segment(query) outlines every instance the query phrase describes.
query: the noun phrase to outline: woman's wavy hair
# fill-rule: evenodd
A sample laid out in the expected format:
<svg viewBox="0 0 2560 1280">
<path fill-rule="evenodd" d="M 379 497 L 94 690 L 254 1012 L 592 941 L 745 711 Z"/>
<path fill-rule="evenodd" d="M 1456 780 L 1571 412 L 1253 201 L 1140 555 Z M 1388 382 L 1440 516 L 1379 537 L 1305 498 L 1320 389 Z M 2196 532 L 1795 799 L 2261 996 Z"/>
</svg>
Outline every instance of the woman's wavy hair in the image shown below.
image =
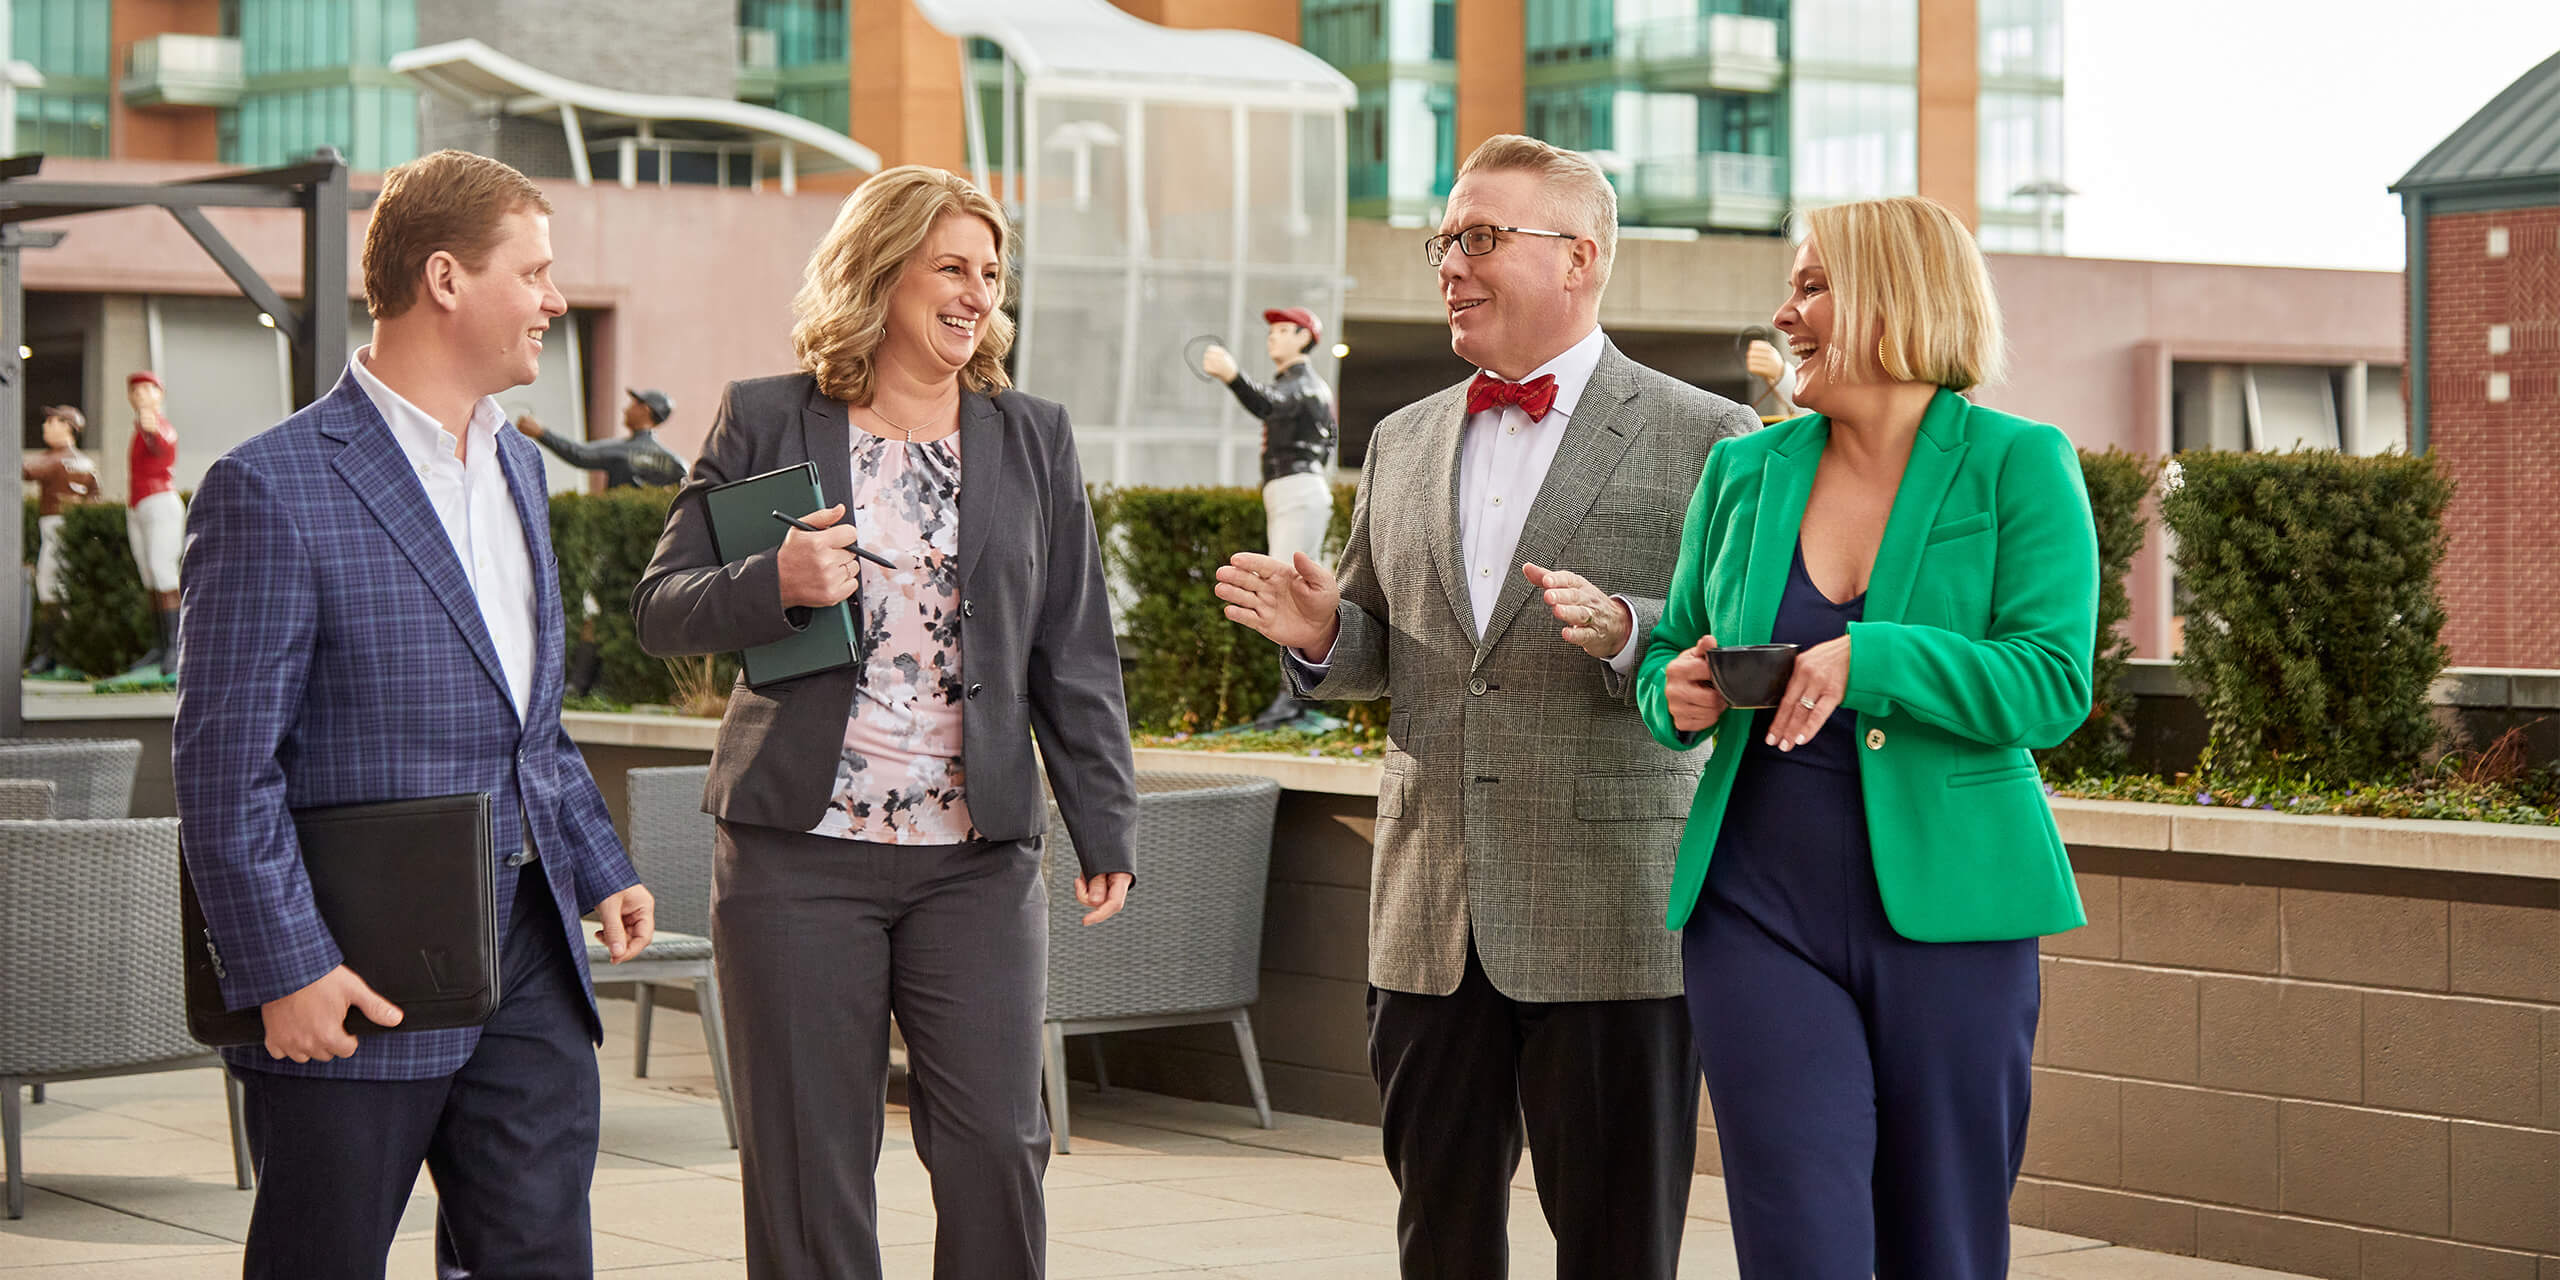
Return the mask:
<svg viewBox="0 0 2560 1280">
<path fill-rule="evenodd" d="M 1001 209 L 988 195 L 958 175 L 931 166 L 907 165 L 882 170 L 864 182 L 847 200 L 808 263 L 803 284 L 794 301 L 793 349 L 802 369 L 813 376 L 824 394 L 852 405 L 868 405 L 873 395 L 876 353 L 887 332 L 889 301 L 905 268 L 941 217 L 952 212 L 976 216 L 992 229 L 1001 270 L 996 311 L 987 317 L 978 350 L 959 376 L 969 389 L 990 395 L 1011 385 L 1003 366 L 1015 332 L 1013 320 L 1001 308 L 1010 298 L 1015 276 L 1011 256 L 1011 229 Z"/>
<path fill-rule="evenodd" d="M 1833 378 L 1875 378 L 1924 382 L 1960 391 L 1999 383 L 2006 372 L 2006 348 L 2000 307 L 1983 257 L 1972 235 L 1949 209 L 1925 197 L 1903 196 L 1811 208 L 1796 215 L 1799 236 L 1818 243 L 1832 293 L 1835 335 L 1824 354 Z"/>
</svg>

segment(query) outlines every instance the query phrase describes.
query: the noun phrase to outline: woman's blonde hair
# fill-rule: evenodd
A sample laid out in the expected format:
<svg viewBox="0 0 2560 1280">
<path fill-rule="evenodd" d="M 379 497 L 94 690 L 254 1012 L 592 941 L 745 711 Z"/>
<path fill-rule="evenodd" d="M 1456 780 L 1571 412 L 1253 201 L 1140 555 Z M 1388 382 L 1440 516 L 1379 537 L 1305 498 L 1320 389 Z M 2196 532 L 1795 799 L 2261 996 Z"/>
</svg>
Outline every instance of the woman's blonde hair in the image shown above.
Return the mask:
<svg viewBox="0 0 2560 1280">
<path fill-rule="evenodd" d="M 1009 226 L 999 205 L 966 179 L 936 167 L 909 165 L 882 170 L 867 180 L 848 198 L 810 260 L 793 308 L 797 319 L 791 338 L 801 368 L 813 376 L 824 394 L 854 405 L 869 405 L 874 389 L 876 352 L 887 335 L 889 301 L 904 270 L 942 216 L 955 212 L 979 218 L 992 229 L 1001 273 L 997 291 L 998 309 L 982 320 L 984 331 L 975 353 L 959 377 L 969 389 L 990 395 L 1011 385 L 1002 365 L 1014 336 L 1014 321 L 1002 310 L 1013 285 Z"/>
<path fill-rule="evenodd" d="M 1983 257 L 1972 235 L 1948 208 L 1926 197 L 1901 196 L 1808 209 L 1797 215 L 1803 237 L 1818 243 L 1832 298 L 1834 338 L 1824 354 L 1830 374 L 1841 381 L 1879 376 L 1900 381 L 1919 381 L 1962 391 L 1999 382 L 2005 374 L 2006 354 L 2001 312 Z"/>
</svg>

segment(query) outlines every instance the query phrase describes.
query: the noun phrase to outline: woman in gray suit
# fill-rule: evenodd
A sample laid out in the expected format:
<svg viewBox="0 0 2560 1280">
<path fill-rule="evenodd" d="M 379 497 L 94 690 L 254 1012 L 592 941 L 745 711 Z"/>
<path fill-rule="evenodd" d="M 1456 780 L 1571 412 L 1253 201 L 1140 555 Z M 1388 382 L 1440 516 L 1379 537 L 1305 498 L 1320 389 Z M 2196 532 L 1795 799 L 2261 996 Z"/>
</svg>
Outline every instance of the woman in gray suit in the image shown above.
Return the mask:
<svg viewBox="0 0 2560 1280">
<path fill-rule="evenodd" d="M 1039 866 L 1044 814 L 1031 731 L 1083 864 L 1076 892 L 1090 926 L 1119 911 L 1130 886 L 1135 791 L 1121 681 L 1095 533 L 1064 409 L 1010 389 L 1001 363 L 1013 330 L 1000 305 L 1008 284 L 1007 221 L 988 196 L 947 171 L 908 165 L 879 172 L 851 196 L 809 264 L 793 338 L 802 372 L 731 383 L 633 600 L 642 646 L 664 656 L 744 649 L 788 636 L 817 608 L 853 601 L 860 657 L 853 666 L 733 691 L 713 755 L 705 808 L 719 819 L 712 918 L 741 1141 L 749 1273 L 758 1280 L 880 1276 L 873 1178 L 881 1145 L 890 1015 L 910 1049 L 910 1127 L 938 1208 L 937 1277 L 1036 1277 L 1043 1271 L 1048 1123 L 1040 1101 L 1047 906 Z M 814 460 L 826 505 L 773 551 L 723 565 L 715 553 L 702 494 L 714 485 Z M 861 563 L 855 542 L 898 566 Z"/>
</svg>

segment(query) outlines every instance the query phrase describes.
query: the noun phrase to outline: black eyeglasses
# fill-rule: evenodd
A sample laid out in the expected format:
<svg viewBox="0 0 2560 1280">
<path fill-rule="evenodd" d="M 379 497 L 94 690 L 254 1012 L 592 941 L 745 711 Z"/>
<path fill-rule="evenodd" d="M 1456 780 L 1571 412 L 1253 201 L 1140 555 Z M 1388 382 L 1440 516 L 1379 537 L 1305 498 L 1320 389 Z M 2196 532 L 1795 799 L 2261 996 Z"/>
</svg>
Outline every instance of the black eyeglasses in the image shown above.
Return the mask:
<svg viewBox="0 0 2560 1280">
<path fill-rule="evenodd" d="M 1571 233 L 1520 227 L 1483 224 L 1465 228 L 1456 233 L 1438 235 L 1425 240 L 1426 264 L 1437 268 L 1444 260 L 1453 243 L 1465 256 L 1480 256 L 1492 252 L 1499 242 L 1496 232 L 1572 240 L 1581 238 Z"/>
</svg>

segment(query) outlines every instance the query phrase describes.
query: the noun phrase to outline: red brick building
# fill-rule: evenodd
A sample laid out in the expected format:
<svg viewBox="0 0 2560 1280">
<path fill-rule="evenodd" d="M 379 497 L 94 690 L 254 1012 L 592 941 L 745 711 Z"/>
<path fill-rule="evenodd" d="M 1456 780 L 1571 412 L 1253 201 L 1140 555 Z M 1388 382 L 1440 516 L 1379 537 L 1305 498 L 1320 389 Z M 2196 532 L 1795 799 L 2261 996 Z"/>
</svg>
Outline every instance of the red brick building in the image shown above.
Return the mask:
<svg viewBox="0 0 2560 1280">
<path fill-rule="evenodd" d="M 2402 195 L 2408 224 L 2409 419 L 2413 449 L 2432 449 L 2457 487 L 2448 516 L 2449 550 L 2439 578 L 2449 617 L 2444 635 L 2455 666 L 2560 668 L 2560 130 L 2560 54 L 2513 83 L 2423 159 L 2391 189 Z"/>
</svg>

